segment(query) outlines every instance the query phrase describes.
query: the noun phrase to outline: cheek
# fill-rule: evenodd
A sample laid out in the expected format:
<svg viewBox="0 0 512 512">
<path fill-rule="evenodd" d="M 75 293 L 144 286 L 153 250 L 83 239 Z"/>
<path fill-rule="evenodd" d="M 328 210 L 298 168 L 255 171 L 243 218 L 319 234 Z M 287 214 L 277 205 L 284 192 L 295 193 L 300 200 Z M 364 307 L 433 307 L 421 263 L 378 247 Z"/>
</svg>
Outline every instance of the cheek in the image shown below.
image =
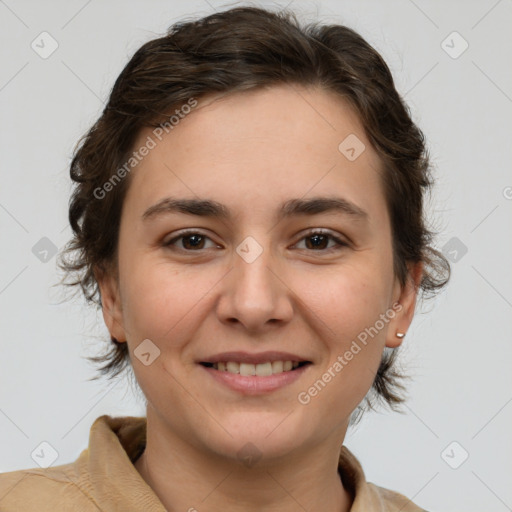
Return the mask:
<svg viewBox="0 0 512 512">
<path fill-rule="evenodd" d="M 135 376 L 148 401 L 155 405 L 157 410 L 170 412 L 180 403 L 194 411 L 194 404 L 188 393 L 183 393 L 179 383 L 190 368 L 180 368 L 181 353 L 186 347 L 201 321 L 202 312 L 208 307 L 208 296 L 218 279 L 213 279 L 211 273 L 182 269 L 178 271 L 167 262 L 148 258 L 141 258 L 132 265 L 125 265 L 124 269 L 126 273 L 122 291 L 123 299 L 123 319 L 127 328 L 127 336 Z M 144 339 L 149 339 L 160 351 L 157 357 L 147 366 L 141 363 L 134 352 Z M 178 373 L 180 377 L 176 380 Z"/>
<path fill-rule="evenodd" d="M 193 325 L 197 325 L 201 314 L 209 300 L 208 296 L 218 280 L 211 272 L 198 272 L 197 268 L 188 268 L 182 267 L 178 270 L 168 262 L 149 257 L 140 259 L 132 264 L 125 265 L 125 277 L 122 291 L 123 299 L 123 318 L 128 332 L 128 336 L 133 338 L 133 343 L 138 338 L 142 339 L 147 338 L 151 339 L 162 349 L 165 342 L 173 341 L 172 347 L 179 346 L 184 333 Z"/>
<path fill-rule="evenodd" d="M 382 277 L 389 271 L 381 267 L 377 261 L 365 262 L 361 257 L 361 261 L 335 267 L 328 271 L 322 270 L 307 274 L 301 273 L 296 274 L 293 289 L 298 296 L 318 318 L 318 323 L 322 326 L 324 331 L 331 334 L 327 339 L 332 338 L 334 344 L 339 343 L 342 350 L 347 340 L 355 338 L 361 331 L 375 323 L 388 306 L 389 286 L 388 280 Z"/>
<path fill-rule="evenodd" d="M 302 277 L 299 286 L 295 289 L 311 312 L 310 316 L 315 323 L 314 330 L 326 349 L 328 359 L 311 380 L 319 394 L 323 394 L 323 402 L 339 408 L 341 403 L 349 402 L 347 411 L 356 406 L 364 397 L 371 386 L 382 356 L 387 328 L 391 315 L 385 316 L 388 309 L 388 293 L 389 283 L 381 277 L 388 272 L 376 262 L 372 265 L 355 265 L 337 269 L 329 275 Z"/>
</svg>

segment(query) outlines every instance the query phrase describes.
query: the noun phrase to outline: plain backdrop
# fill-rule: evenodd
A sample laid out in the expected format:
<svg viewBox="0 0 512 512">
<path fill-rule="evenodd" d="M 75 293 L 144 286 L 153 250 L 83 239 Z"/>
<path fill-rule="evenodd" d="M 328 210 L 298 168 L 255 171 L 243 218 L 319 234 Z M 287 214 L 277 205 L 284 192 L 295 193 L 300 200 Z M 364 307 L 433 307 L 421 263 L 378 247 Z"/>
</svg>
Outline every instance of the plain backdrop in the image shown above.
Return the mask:
<svg viewBox="0 0 512 512">
<path fill-rule="evenodd" d="M 401 492 L 429 511 L 512 511 L 512 371 L 512 175 L 511 171 L 512 101 L 512 4 L 511 0 L 451 1 L 294 1 L 289 4 L 302 19 L 346 24 L 361 33 L 386 59 L 417 123 L 427 137 L 437 182 L 429 208 L 432 225 L 440 232 L 436 244 L 452 261 L 453 276 L 447 289 L 434 300 L 420 306 L 403 345 L 402 364 L 413 377 L 403 414 L 385 411 L 368 413 L 357 428 L 350 431 L 344 443 L 360 458 L 368 480 Z M 59 453 L 54 465 L 72 462 L 88 444 L 89 427 L 99 415 L 144 415 L 144 409 L 128 381 L 89 381 L 96 371 L 83 357 L 99 353 L 108 337 L 101 315 L 79 299 L 64 301 L 54 251 L 61 250 L 72 234 L 67 221 L 67 207 L 71 186 L 67 170 L 74 145 L 100 113 L 116 77 L 140 44 L 163 34 L 170 24 L 186 16 L 202 16 L 243 3 L 222 3 L 211 0 L 133 1 L 66 0 L 48 2 L 1 0 L 0 5 L 0 120 L 1 330 L 0 375 L 0 472 L 37 466 L 30 454 L 45 440 Z M 285 3 L 253 2 L 264 6 L 285 7 Z"/>
</svg>

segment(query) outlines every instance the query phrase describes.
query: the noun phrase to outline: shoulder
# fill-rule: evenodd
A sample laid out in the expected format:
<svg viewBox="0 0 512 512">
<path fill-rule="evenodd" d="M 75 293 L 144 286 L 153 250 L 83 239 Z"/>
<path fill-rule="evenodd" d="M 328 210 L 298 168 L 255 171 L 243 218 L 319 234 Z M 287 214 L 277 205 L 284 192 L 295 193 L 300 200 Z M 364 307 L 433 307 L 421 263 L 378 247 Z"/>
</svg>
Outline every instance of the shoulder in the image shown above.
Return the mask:
<svg viewBox="0 0 512 512">
<path fill-rule="evenodd" d="M 66 504 L 71 509 L 87 512 L 90 510 L 96 512 L 98 509 L 73 477 L 75 471 L 74 463 L 52 467 L 46 469 L 38 468 L 18 470 L 4 473 L 0 473 L 0 511 L 5 512 L 14 512 L 22 510 L 26 512 L 53 512 L 57 510 L 67 509 Z"/>
<path fill-rule="evenodd" d="M 135 417 L 114 417 L 103 415 L 96 419 L 90 429 L 89 444 L 74 462 L 46 468 L 32 468 L 0 473 L 0 512 L 54 512 L 58 510 L 79 510 L 83 512 L 97 512 L 105 509 L 104 505 L 121 500 L 127 505 L 118 509 L 128 510 L 130 502 L 145 503 L 149 498 L 158 504 L 157 499 L 135 469 L 131 461 L 139 455 L 145 444 L 145 418 Z M 113 482 L 112 475 L 116 475 L 120 483 Z"/>
<path fill-rule="evenodd" d="M 374 495 L 378 498 L 381 503 L 381 510 L 388 512 L 429 512 L 415 504 L 407 497 L 395 491 L 378 486 L 372 483 L 368 483 L 367 485 Z"/>
<path fill-rule="evenodd" d="M 342 477 L 343 485 L 349 489 L 354 498 L 351 512 L 367 512 L 371 511 L 380 512 L 428 512 L 414 503 L 407 497 L 395 491 L 381 487 L 373 483 L 367 481 L 361 464 L 355 455 L 344 445 L 340 449 L 339 468 L 339 472 Z"/>
</svg>

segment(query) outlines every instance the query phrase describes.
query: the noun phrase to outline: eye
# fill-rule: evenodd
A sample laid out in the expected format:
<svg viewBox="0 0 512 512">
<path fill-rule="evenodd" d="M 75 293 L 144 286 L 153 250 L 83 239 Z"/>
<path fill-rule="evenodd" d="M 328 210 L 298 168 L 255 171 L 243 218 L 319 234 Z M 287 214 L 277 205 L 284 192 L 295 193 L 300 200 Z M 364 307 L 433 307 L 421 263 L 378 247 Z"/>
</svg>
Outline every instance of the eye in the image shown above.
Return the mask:
<svg viewBox="0 0 512 512">
<path fill-rule="evenodd" d="M 328 232 L 320 229 L 318 229 L 308 233 L 301 239 L 301 243 L 304 239 L 306 242 L 306 249 L 323 252 L 329 252 L 333 250 L 338 250 L 343 247 L 348 247 L 349 244 L 339 238 Z M 330 240 L 335 243 L 334 247 L 327 248 L 326 244 L 328 244 Z M 309 239 L 310 243 L 307 242 Z"/>
<path fill-rule="evenodd" d="M 181 247 L 176 247 L 176 249 L 185 251 L 189 251 L 200 250 L 205 249 L 204 245 L 206 240 L 211 240 L 210 238 L 203 234 L 199 232 L 190 230 L 183 232 L 178 236 L 162 244 L 164 246 L 173 248 L 177 241 L 182 240 Z M 218 247 L 217 244 L 213 243 L 214 247 Z"/>
<path fill-rule="evenodd" d="M 348 247 L 348 243 L 328 232 L 321 229 L 317 229 L 306 234 L 299 242 L 306 241 L 306 250 L 310 250 L 320 252 L 330 252 L 333 250 L 338 250 L 343 247 Z M 181 233 L 177 236 L 168 241 L 163 243 L 162 246 L 187 252 L 197 252 L 207 248 L 204 243 L 208 240 L 213 243 L 212 247 L 220 247 L 207 236 L 197 231 L 190 230 Z M 334 242 L 334 246 L 328 247 L 329 241 Z M 181 248 L 176 245 L 181 239 Z"/>
</svg>

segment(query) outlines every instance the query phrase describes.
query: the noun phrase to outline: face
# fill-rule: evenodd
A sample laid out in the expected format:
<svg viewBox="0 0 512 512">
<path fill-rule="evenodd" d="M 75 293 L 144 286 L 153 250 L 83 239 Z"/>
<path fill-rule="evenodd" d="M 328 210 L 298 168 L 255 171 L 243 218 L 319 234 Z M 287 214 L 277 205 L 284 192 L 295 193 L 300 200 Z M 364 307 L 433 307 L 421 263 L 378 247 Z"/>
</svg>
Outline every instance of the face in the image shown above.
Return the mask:
<svg viewBox="0 0 512 512">
<path fill-rule="evenodd" d="M 150 135 L 157 143 L 134 170 L 123 206 L 119 240 L 118 281 L 109 275 L 100 279 L 104 317 L 112 335 L 128 344 L 133 370 L 148 402 L 148 413 L 167 433 L 212 456 L 234 457 L 250 441 L 263 456 L 279 458 L 321 445 L 340 446 L 351 414 L 370 389 L 385 346 L 397 347 L 396 331 L 405 332 L 412 318 L 415 300 L 414 288 L 401 287 L 393 273 L 391 228 L 380 177 L 381 164 L 356 115 L 340 98 L 326 91 L 281 85 L 262 90 L 201 99 L 195 109 L 159 141 L 150 128 L 141 132 L 135 147 L 141 147 Z"/>
</svg>

